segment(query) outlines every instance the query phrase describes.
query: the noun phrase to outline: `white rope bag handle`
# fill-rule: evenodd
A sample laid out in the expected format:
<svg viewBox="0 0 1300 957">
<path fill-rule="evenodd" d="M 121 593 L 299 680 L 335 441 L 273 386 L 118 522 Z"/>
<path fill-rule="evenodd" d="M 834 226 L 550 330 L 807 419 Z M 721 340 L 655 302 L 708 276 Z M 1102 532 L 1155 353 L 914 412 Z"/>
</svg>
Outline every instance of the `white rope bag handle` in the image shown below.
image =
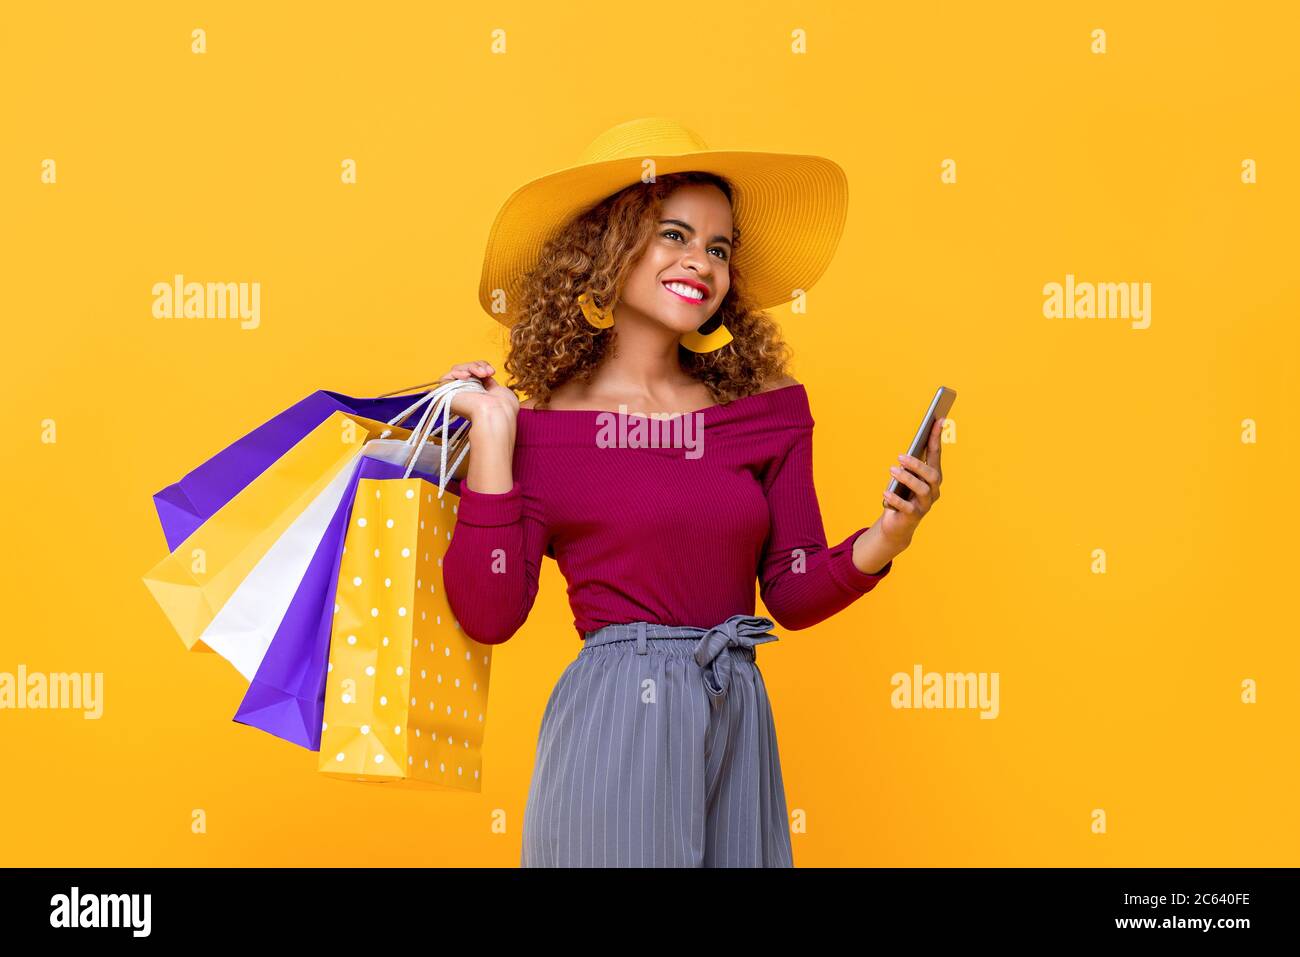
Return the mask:
<svg viewBox="0 0 1300 957">
<path fill-rule="evenodd" d="M 403 478 L 409 477 L 423 449 L 440 424 L 442 433 L 439 479 L 439 498 L 443 497 L 447 482 L 470 450 L 468 439 L 461 438 L 470 426 L 469 420 L 464 420 L 454 435 L 450 435 L 451 403 L 454 395 L 461 390 L 487 392 L 478 378 L 448 380 L 423 396 L 386 424 L 396 426 L 423 405 L 425 409 L 406 442 L 411 449 Z M 453 449 L 459 449 L 459 453 L 448 469 L 448 459 Z M 380 438 L 385 437 L 391 433 L 385 429 Z"/>
</svg>

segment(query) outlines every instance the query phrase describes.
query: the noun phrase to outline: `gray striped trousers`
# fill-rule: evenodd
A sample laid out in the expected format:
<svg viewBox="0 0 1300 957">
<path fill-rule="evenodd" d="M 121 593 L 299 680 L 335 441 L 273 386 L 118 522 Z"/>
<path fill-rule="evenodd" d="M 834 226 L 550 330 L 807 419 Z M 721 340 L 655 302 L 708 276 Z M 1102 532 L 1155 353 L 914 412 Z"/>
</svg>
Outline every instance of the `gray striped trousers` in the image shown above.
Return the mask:
<svg viewBox="0 0 1300 957">
<path fill-rule="evenodd" d="M 521 864 L 525 867 L 793 867 L 791 842 L 774 719 L 753 646 L 776 639 L 769 617 L 736 615 L 710 629 L 643 622 L 612 625 L 588 633 L 581 651 L 562 673 L 544 709 L 524 819 Z"/>
</svg>

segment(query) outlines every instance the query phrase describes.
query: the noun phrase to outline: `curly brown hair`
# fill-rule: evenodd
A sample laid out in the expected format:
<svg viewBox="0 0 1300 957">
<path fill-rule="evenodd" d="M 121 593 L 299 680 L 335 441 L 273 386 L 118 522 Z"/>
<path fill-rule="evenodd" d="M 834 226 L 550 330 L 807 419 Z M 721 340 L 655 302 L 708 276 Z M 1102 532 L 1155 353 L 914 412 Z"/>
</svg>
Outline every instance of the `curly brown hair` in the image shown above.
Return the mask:
<svg viewBox="0 0 1300 957">
<path fill-rule="evenodd" d="M 518 292 L 524 304 L 510 331 L 510 346 L 504 365 L 511 378 L 510 389 L 536 399 L 536 406 L 545 406 L 553 390 L 573 377 L 588 381 L 605 356 L 611 340 L 610 331 L 592 327 L 586 320 L 576 299 L 582 291 L 590 292 L 600 306 L 617 301 L 624 284 L 659 222 L 663 202 L 676 188 L 689 183 L 715 184 L 734 205 L 734 187 L 724 176 L 700 171 L 660 175 L 654 182 L 633 184 L 601 201 L 568 222 L 547 240 L 536 264 L 521 281 Z M 743 239 L 733 227 L 734 248 L 729 290 L 715 313 L 699 330 L 706 335 L 724 322 L 734 338 L 726 346 L 705 354 L 678 347 L 683 369 L 706 386 L 717 404 L 759 392 L 765 382 L 784 375 L 792 352 L 780 335 L 777 323 L 747 298 L 743 274 L 734 263 Z"/>
</svg>

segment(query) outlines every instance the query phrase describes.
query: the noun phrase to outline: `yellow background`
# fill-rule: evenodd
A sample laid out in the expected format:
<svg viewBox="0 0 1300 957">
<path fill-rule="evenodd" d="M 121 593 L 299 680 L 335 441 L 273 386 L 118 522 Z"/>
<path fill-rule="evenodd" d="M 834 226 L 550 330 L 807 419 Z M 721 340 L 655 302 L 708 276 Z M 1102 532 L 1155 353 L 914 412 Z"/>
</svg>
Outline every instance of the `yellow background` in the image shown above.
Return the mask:
<svg viewBox="0 0 1300 957">
<path fill-rule="evenodd" d="M 484 241 L 497 206 L 522 182 L 571 163 L 599 131 L 637 115 L 674 115 L 715 146 L 828 154 L 847 168 L 852 202 L 840 251 L 800 317 L 778 308 L 814 409 L 818 490 L 831 542 L 877 517 L 888 471 L 938 384 L 958 390 L 941 500 L 882 586 L 834 618 L 760 649 L 760 663 L 774 701 L 789 805 L 807 816 L 794 847 L 796 865 L 1296 865 L 1299 666 L 1294 629 L 1298 170 L 1296 18 L 1277 4 L 861 5 L 784 1 L 729 8 L 585 4 L 9 4 L 0 25 L 0 258 L 5 309 L 4 584 L 0 671 L 104 671 L 106 714 L 0 710 L 0 863 L 7 865 L 342 864 L 515 865 L 539 719 L 558 674 L 579 650 L 557 566 L 546 561 L 538 604 L 524 628 L 494 655 L 482 795 L 413 792 L 333 780 L 316 772 L 316 755 L 231 721 L 245 686 L 227 662 L 184 650 L 140 579 L 166 550 L 150 496 L 255 426 L 319 387 L 369 396 L 434 379 L 456 361 L 502 359 L 503 331 L 475 302 Z M 889 676 L 919 662 L 926 670 L 999 672 L 1002 714 L 891 709 Z M 152 285 L 180 273 L 193 280 L 262 283 L 262 325 L 151 317 Z M 1043 286 L 1070 273 L 1081 281 L 1152 283 L 1152 324 L 1043 318 Z M 358 185 L 339 182 L 344 158 L 358 161 Z M 1244 678 L 1258 681 L 1258 704 L 1240 702 Z M 58 184 L 40 183 L 42 160 L 57 161 Z M 1106 29 L 1108 53 L 1090 53 L 1093 29 Z M 207 30 L 208 53 L 190 52 L 193 29 Z M 793 29 L 807 31 L 807 54 L 790 52 Z M 1241 443 L 1244 419 L 1258 422 L 1258 444 Z M 1107 811 L 1107 833 L 1091 833 L 1092 809 Z M 57 444 L 39 441 L 45 418 L 57 422 Z M 1246 158 L 1258 162 L 1258 184 L 1241 183 Z M 939 164 L 951 158 L 959 181 L 942 185 Z M 191 833 L 193 809 L 207 812 L 207 833 Z M 1092 573 L 1093 549 L 1106 550 L 1107 574 Z M 505 30 L 507 53 L 491 53 L 492 30 Z"/>
</svg>

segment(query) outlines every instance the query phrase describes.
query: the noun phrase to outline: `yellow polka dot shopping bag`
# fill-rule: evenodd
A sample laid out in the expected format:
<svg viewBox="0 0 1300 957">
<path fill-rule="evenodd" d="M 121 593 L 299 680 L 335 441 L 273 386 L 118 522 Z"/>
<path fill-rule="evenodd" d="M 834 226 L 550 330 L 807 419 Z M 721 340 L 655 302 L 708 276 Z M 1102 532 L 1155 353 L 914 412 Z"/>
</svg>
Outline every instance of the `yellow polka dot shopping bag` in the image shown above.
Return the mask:
<svg viewBox="0 0 1300 957">
<path fill-rule="evenodd" d="M 443 589 L 442 560 L 455 528 L 458 498 L 445 489 L 467 447 L 449 464 L 457 439 L 446 436 L 451 395 L 461 388 L 483 388 L 476 380 L 454 380 L 428 394 L 426 412 L 407 440 L 372 440 L 367 446 L 344 541 L 336 589 L 318 768 L 328 775 L 356 781 L 396 782 L 419 787 L 480 791 L 491 647 L 468 638 L 452 615 Z M 411 472 L 436 447 L 427 445 L 435 423 L 442 422 L 443 441 L 436 446 L 441 462 L 420 469 L 436 473 L 437 484 Z"/>
</svg>

